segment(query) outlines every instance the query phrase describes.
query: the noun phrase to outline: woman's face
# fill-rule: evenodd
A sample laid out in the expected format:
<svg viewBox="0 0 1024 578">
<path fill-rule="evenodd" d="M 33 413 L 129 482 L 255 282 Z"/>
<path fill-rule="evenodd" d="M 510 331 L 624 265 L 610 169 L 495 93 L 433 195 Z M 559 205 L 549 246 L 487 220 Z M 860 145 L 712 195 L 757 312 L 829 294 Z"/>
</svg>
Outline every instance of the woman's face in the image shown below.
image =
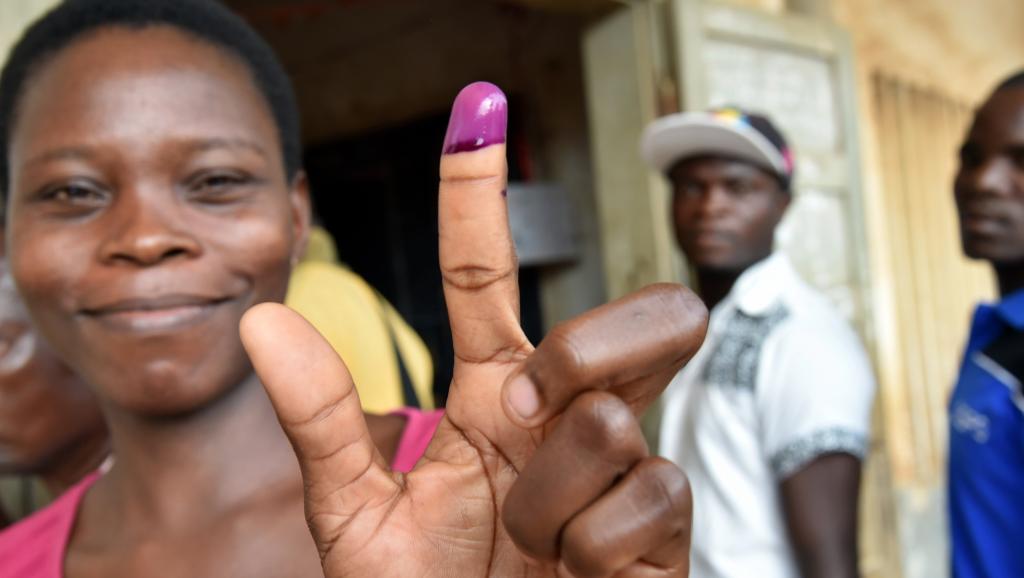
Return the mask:
<svg viewBox="0 0 1024 578">
<path fill-rule="evenodd" d="M 25 87 L 9 145 L 11 170 L 8 241 L 11 272 L 39 330 L 70 365 L 95 388 L 105 402 L 138 414 L 171 415 L 196 410 L 251 374 L 251 368 L 237 336 L 241 313 L 258 302 L 284 299 L 291 264 L 300 252 L 308 225 L 308 197 L 302 177 L 289 184 L 282 164 L 280 141 L 269 107 L 255 86 L 247 68 L 226 51 L 167 26 L 137 30 L 110 28 L 85 36 L 46 61 Z"/>
</svg>

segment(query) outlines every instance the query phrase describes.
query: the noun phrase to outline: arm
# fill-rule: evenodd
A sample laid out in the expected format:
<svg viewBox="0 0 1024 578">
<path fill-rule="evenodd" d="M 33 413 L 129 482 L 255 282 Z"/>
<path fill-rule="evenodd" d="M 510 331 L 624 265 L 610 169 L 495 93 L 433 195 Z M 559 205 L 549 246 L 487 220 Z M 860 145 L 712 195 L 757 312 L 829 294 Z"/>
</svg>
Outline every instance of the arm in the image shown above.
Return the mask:
<svg viewBox="0 0 1024 578">
<path fill-rule="evenodd" d="M 854 578 L 858 577 L 857 516 L 861 469 L 861 460 L 849 454 L 837 453 L 821 456 L 781 482 L 781 500 L 787 527 L 802 576 L 806 578 Z"/>
<path fill-rule="evenodd" d="M 834 323 L 805 323 L 791 326 L 780 343 L 784 347 L 777 356 L 776 371 L 761 393 L 765 443 L 779 489 L 779 498 L 793 552 L 803 578 L 856 578 L 858 574 L 857 527 L 858 502 L 862 460 L 868 449 L 872 406 L 875 387 L 868 360 L 854 333 L 837 327 Z"/>
</svg>

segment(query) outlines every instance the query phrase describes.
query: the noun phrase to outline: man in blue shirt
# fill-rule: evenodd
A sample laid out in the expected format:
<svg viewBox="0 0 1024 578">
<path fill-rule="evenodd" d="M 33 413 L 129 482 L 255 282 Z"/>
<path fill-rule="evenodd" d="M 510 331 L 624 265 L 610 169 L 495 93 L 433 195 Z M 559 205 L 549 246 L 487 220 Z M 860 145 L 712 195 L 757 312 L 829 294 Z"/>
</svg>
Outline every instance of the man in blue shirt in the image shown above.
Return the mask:
<svg viewBox="0 0 1024 578">
<path fill-rule="evenodd" d="M 995 305 L 980 305 L 976 311 L 959 377 L 950 405 L 949 505 L 953 545 L 953 574 L 955 578 L 1024 577 L 1024 393 L 1021 386 L 1024 379 L 1024 70 L 1000 84 L 977 112 L 960 152 L 960 165 L 955 184 L 955 197 L 958 210 L 963 250 L 968 257 L 989 261 L 996 272 L 1001 298 Z"/>
</svg>

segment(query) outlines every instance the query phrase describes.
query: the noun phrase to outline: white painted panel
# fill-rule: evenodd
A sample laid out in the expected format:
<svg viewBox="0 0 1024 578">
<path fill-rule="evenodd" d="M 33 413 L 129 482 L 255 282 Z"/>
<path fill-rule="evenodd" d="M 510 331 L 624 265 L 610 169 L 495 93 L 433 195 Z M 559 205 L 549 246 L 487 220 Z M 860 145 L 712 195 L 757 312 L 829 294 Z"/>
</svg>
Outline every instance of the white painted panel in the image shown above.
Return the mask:
<svg viewBox="0 0 1024 578">
<path fill-rule="evenodd" d="M 813 54 L 723 39 L 708 39 L 704 45 L 703 57 L 707 76 L 708 102 L 710 106 L 732 105 L 769 114 L 798 151 L 840 152 L 842 138 L 831 71 L 828 60 Z"/>
</svg>

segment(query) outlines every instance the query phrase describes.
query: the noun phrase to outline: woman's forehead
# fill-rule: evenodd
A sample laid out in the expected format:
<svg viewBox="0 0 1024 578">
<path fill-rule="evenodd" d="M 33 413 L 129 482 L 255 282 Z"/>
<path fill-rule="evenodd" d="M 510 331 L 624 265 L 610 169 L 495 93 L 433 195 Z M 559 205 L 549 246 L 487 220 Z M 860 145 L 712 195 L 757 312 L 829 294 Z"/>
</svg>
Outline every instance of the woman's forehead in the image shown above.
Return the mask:
<svg viewBox="0 0 1024 578">
<path fill-rule="evenodd" d="M 271 112 L 244 64 L 223 49 L 170 27 L 160 26 L 137 29 L 106 28 L 79 39 L 49 59 L 30 80 L 21 99 L 13 137 L 43 138 L 85 132 L 93 137 L 115 133 L 157 136 L 185 131 L 222 131 L 229 128 L 235 132 L 250 133 L 249 137 L 276 138 L 276 130 Z"/>
<path fill-rule="evenodd" d="M 246 73 L 246 65 L 229 50 L 193 33 L 168 24 L 158 24 L 142 26 L 127 26 L 113 24 L 85 32 L 49 57 L 48 62 L 63 60 L 79 64 L 85 62 L 100 66 L 107 64 L 122 67 L 136 66 L 142 68 L 172 64 L 197 66 L 202 65 L 219 69 L 224 74 Z"/>
</svg>

